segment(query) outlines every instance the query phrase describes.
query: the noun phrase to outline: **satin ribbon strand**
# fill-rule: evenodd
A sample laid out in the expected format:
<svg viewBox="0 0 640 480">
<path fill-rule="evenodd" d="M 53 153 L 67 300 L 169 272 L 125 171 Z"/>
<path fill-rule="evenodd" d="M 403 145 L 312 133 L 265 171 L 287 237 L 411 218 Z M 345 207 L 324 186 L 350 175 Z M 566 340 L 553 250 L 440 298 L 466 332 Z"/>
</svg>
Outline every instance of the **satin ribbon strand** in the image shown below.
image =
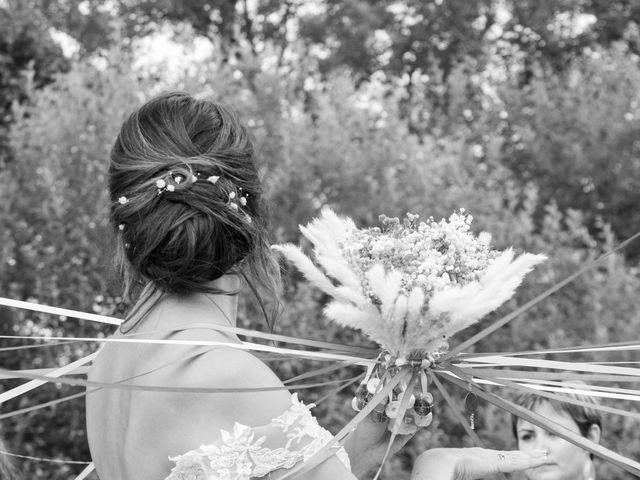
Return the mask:
<svg viewBox="0 0 640 480">
<path fill-rule="evenodd" d="M 81 343 L 76 341 L 64 341 L 62 342 L 50 343 L 46 343 L 35 345 L 24 345 L 9 347 L 0 347 L 0 353 L 5 352 L 24 350 L 38 348 L 53 347 L 65 345 L 70 345 L 76 343 Z"/>
<path fill-rule="evenodd" d="M 429 371 L 429 377 L 436 386 L 440 392 L 456 418 L 471 438 L 476 446 L 484 448 L 483 442 L 476 432 L 470 428 L 467 421 L 460 413 L 459 408 L 457 408 L 453 399 L 439 380 L 436 375 Z"/>
<path fill-rule="evenodd" d="M 370 348 L 344 345 L 307 339 L 303 339 L 242 328 L 204 323 L 195 323 L 188 326 L 190 328 L 200 328 L 221 331 L 246 336 L 307 346 L 324 349 L 331 349 L 359 355 L 368 355 L 372 356 L 377 355 L 378 350 Z M 68 317 L 93 321 L 114 325 L 120 325 L 122 320 L 106 316 L 87 313 L 79 311 L 61 308 L 29 302 L 14 300 L 0 296 L 0 306 L 7 306 L 15 308 L 24 309 L 42 313 L 48 313 Z M 38 337 L 27 337 L 15 336 L 11 338 L 24 338 L 29 339 Z M 166 330 L 165 333 L 170 333 L 177 330 Z M 129 334 L 129 336 L 134 336 L 137 334 Z M 156 333 L 162 333 L 162 331 Z"/>
<path fill-rule="evenodd" d="M 378 480 L 387 459 L 389 455 L 394 441 L 398 434 L 397 432 L 397 428 L 403 421 L 414 387 L 418 379 L 419 375 L 418 371 L 413 371 L 409 381 L 404 390 L 398 411 L 395 419 L 390 420 L 393 424 L 390 437 L 388 441 L 387 446 L 380 465 L 373 479 L 374 480 Z"/>
<path fill-rule="evenodd" d="M 49 382 L 59 384 L 63 384 L 75 386 L 108 388 L 118 390 L 143 391 L 173 393 L 234 393 L 287 390 L 289 389 L 296 390 L 313 388 L 321 386 L 332 385 L 346 381 L 346 379 L 342 379 L 305 384 L 288 385 L 269 387 L 247 387 L 229 388 L 197 387 L 174 387 L 154 385 L 137 385 L 114 382 L 114 383 L 103 382 L 66 378 L 62 377 L 54 378 L 47 376 L 25 373 L 23 378 L 30 378 L 42 384 Z M 7 371 L 0 368 L 0 374 Z M 360 375 L 352 377 L 356 378 Z"/>
<path fill-rule="evenodd" d="M 490 368 L 492 365 L 485 367 L 480 366 L 472 368 L 461 367 L 460 365 L 455 365 L 459 368 L 464 371 L 469 375 L 473 376 L 476 372 L 485 374 L 494 375 L 497 377 L 518 380 L 522 379 L 528 381 L 534 380 L 543 381 L 551 380 L 558 381 L 565 381 L 577 380 L 587 382 L 609 382 L 632 383 L 640 382 L 640 376 L 615 375 L 609 374 L 596 374 L 569 372 L 545 372 L 526 370 L 507 370 L 495 368 Z"/>
<path fill-rule="evenodd" d="M 0 415 L 0 420 L 56 405 L 60 403 L 78 398 L 102 389 L 101 387 L 90 390 L 70 395 L 62 398 L 17 410 Z M 151 370 L 127 378 L 118 383 L 129 381 L 136 378 L 139 378 L 181 361 L 189 360 L 207 352 L 211 349 L 202 349 L 187 355 L 175 359 Z M 305 379 L 325 374 L 343 367 L 343 365 L 335 365 L 319 369 L 288 379 L 283 382 L 286 385 Z M 358 376 L 346 379 L 338 379 L 332 382 L 338 383 L 342 381 L 345 383 L 335 390 L 340 391 L 361 378 L 363 374 L 359 374 Z M 43 369 L 44 373 L 38 370 L 32 371 L 25 370 L 25 372 L 39 374 L 51 372 L 51 369 Z M 81 367 L 68 374 L 77 374 L 80 369 L 84 370 L 88 367 Z M 15 376 L 13 378 L 23 378 Z"/>
<path fill-rule="evenodd" d="M 207 341 L 170 340 L 154 339 L 110 338 L 75 337 L 55 336 L 26 337 L 25 336 L 15 336 L 11 338 L 36 338 L 48 340 L 77 340 L 85 342 L 100 343 L 126 343 L 149 344 L 181 345 L 186 346 L 217 346 L 256 351 L 268 352 L 289 355 L 315 360 L 330 361 L 345 361 L 364 366 L 377 361 L 374 359 L 334 354 L 325 352 L 312 352 L 308 351 L 270 346 L 247 342 L 235 343 L 231 342 Z M 6 338 L 6 336 L 0 336 L 0 338 Z"/>
<path fill-rule="evenodd" d="M 456 375 L 442 375 L 446 380 L 464 389 L 469 388 L 479 397 L 521 418 L 578 446 L 611 463 L 636 476 L 640 476 L 640 463 L 606 448 L 562 426 L 526 409 L 483 389 L 476 383 L 462 372 L 457 372 L 455 368 L 451 371 Z M 442 374 L 441 370 L 435 369 L 433 373 Z"/>
<path fill-rule="evenodd" d="M 323 402 L 327 399 L 335 395 L 341 391 L 349 387 L 364 377 L 364 373 L 346 382 L 342 385 L 330 391 L 314 402 L 317 405 Z"/>
<path fill-rule="evenodd" d="M 84 391 L 74 394 L 70 395 L 50 401 L 46 402 L 36 405 L 16 410 L 2 414 L 0 414 L 0 420 L 4 420 L 12 417 L 28 413 L 53 406 L 72 400 L 86 396 L 88 392 Z"/>
<path fill-rule="evenodd" d="M 561 281 L 557 283 L 521 306 L 514 311 L 499 319 L 476 334 L 456 346 L 443 356 L 442 361 L 445 362 L 453 358 L 517 317 L 576 279 L 581 276 L 595 266 L 599 264 L 614 253 L 622 249 L 635 240 L 640 237 L 639 231 L 610 250 L 581 268 Z"/>
<path fill-rule="evenodd" d="M 13 373 L 10 375 L 0 373 L 0 380 L 16 379 L 21 378 L 25 378 L 20 374 L 25 373 L 32 373 L 42 375 L 47 375 L 55 371 L 58 367 L 54 368 L 30 369 L 12 370 L 8 370 Z M 86 366 L 82 366 L 77 368 L 73 371 L 68 372 L 61 375 L 61 376 L 72 375 L 85 375 L 89 371 L 90 367 Z"/>
<path fill-rule="evenodd" d="M 56 405 L 60 403 L 82 397 L 89 394 L 103 389 L 101 388 L 95 388 L 91 390 L 88 389 L 82 392 L 70 395 L 62 398 L 17 410 L 0 415 L 1 420 L 22 414 Z M 157 367 L 139 374 L 128 377 L 120 382 L 130 381 L 134 379 L 139 378 L 167 367 L 176 363 L 176 362 L 189 360 L 208 352 L 212 349 L 209 348 L 202 348 L 186 355 L 176 358 Z M 82 370 L 86 371 L 89 367 L 79 367 L 67 374 L 71 375 L 85 372 L 79 372 Z M 16 373 L 23 372 L 41 374 L 37 370 L 23 370 Z M 52 369 L 44 369 L 48 372 Z M 5 378 L 9 378 L 7 375 Z"/>
<path fill-rule="evenodd" d="M 551 380 L 521 379 L 518 381 L 539 385 L 545 385 L 570 388 L 573 391 L 580 389 L 588 391 L 597 391 L 607 393 L 615 393 L 639 395 L 640 397 L 640 390 L 634 389 L 628 389 L 612 387 L 607 387 L 599 385 L 595 385 L 576 383 L 564 382 Z"/>
<path fill-rule="evenodd" d="M 494 357 L 481 357 L 483 358 L 470 359 L 463 363 L 456 362 L 453 366 L 460 368 L 466 367 L 472 369 L 475 362 L 479 363 L 482 367 L 490 365 L 494 366 L 521 367 L 540 368 L 567 371 L 572 371 L 618 375 L 640 376 L 640 368 L 626 367 L 618 367 L 603 365 L 550 360 L 536 359 L 528 359 L 498 356 Z"/>
<path fill-rule="evenodd" d="M 555 354 L 578 353 L 598 353 L 624 351 L 633 351 L 640 350 L 640 343 L 636 341 L 622 342 L 584 346 L 563 347 L 561 348 L 521 351 L 516 352 L 474 353 L 461 353 L 456 358 L 462 361 L 475 358 L 489 356 L 516 356 L 539 355 Z"/>
<path fill-rule="evenodd" d="M 83 480 L 87 478 L 89 474 L 91 474 L 95 469 L 94 463 L 90 463 L 78 476 L 76 476 L 74 480 Z"/>
<path fill-rule="evenodd" d="M 347 363 L 341 362 L 341 363 L 324 367 L 307 372 L 304 373 L 283 381 L 285 385 L 299 381 L 333 372 L 344 368 L 351 365 Z"/>
<path fill-rule="evenodd" d="M 333 439 L 324 446 L 311 458 L 303 462 L 298 464 L 280 478 L 280 480 L 284 480 L 295 475 L 302 475 L 321 463 L 335 453 L 334 447 L 348 435 L 366 416 L 370 414 L 373 410 L 405 376 L 402 372 L 389 380 L 380 391 L 376 393 L 365 407 L 335 435 Z"/>
<path fill-rule="evenodd" d="M 17 410 L 0 415 L 0 420 L 25 413 L 56 405 L 63 402 L 84 396 L 103 389 L 99 387 L 90 390 L 88 389 L 82 392 L 74 394 L 58 399 L 33 406 Z M 209 352 L 212 349 L 204 347 L 197 350 L 186 355 L 174 358 L 164 364 L 136 375 L 131 376 L 115 383 L 121 383 L 145 376 L 172 365 L 178 362 L 191 360 L 198 356 Z M 67 374 L 76 374 L 83 370 L 87 371 L 88 367 L 82 366 Z M 37 370 L 22 370 L 15 373 L 25 372 L 29 373 L 42 374 Z M 52 369 L 45 369 L 47 374 Z M 7 379 L 9 376 L 5 376 Z"/>
<path fill-rule="evenodd" d="M 55 381 L 57 382 L 61 380 L 60 376 L 72 371 L 81 366 L 93 360 L 97 354 L 96 352 L 89 355 L 51 372 L 46 375 L 27 374 L 23 372 L 22 375 L 23 378 L 32 378 L 32 380 L 0 394 L 0 404 L 1 404 L 18 396 L 28 392 L 48 382 Z M 0 369 L 0 374 L 10 372 L 10 371 L 4 369 Z"/>
<path fill-rule="evenodd" d="M 122 322 L 122 320 L 107 316 L 83 312 L 62 308 L 39 304 L 39 303 L 16 300 L 4 297 L 0 297 L 0 306 L 4 306 L 14 308 L 42 313 L 46 313 L 54 315 L 91 321 L 99 323 L 114 325 L 119 326 Z"/>
<path fill-rule="evenodd" d="M 278 334 L 269 333 L 248 329 L 223 325 L 210 324 L 204 323 L 193 323 L 179 329 L 166 332 L 182 331 L 186 329 L 194 329 L 201 328 L 207 330 L 213 330 L 227 333 L 231 333 L 247 337 L 251 337 L 291 344 L 307 346 L 327 350 L 334 350 L 336 353 L 341 352 L 349 353 L 355 355 L 376 357 L 379 352 L 377 349 L 364 347 L 353 346 L 315 340 L 305 339 Z"/>
<path fill-rule="evenodd" d="M 440 392 L 454 415 L 458 421 L 477 447 L 486 448 L 483 441 L 476 432 L 476 431 L 471 428 L 465 418 L 461 415 L 452 398 L 440 380 L 429 370 L 429 376 Z M 498 475 L 502 480 L 507 480 L 506 474 L 499 472 Z"/>
<path fill-rule="evenodd" d="M 492 384 L 512 389 L 520 393 L 529 393 L 537 395 L 541 397 L 562 402 L 581 406 L 605 412 L 640 420 L 640 413 L 625 410 L 580 400 L 569 396 L 558 395 L 556 392 L 563 393 L 587 395 L 592 397 L 597 396 L 607 398 L 613 398 L 624 399 L 626 398 L 614 397 L 609 394 L 596 392 L 592 392 L 581 390 L 574 390 L 570 388 L 556 388 L 553 390 L 548 390 L 544 387 L 539 385 L 534 385 L 493 378 L 483 378 L 492 382 Z M 636 397 L 634 401 L 640 401 L 640 397 Z"/>
<path fill-rule="evenodd" d="M 551 386 L 545 386 L 545 380 L 534 380 L 519 375 L 517 376 L 501 375 L 506 372 L 502 370 L 492 371 L 480 371 L 484 374 L 479 375 L 477 370 L 468 370 L 460 369 L 461 374 L 466 378 L 473 378 L 476 383 L 486 385 L 498 385 L 495 380 L 510 380 L 518 384 L 524 384 L 539 382 L 535 385 L 531 385 L 532 388 L 553 392 L 572 393 L 582 393 L 586 395 L 601 397 L 609 399 L 614 398 L 622 400 L 635 401 L 640 401 L 640 391 L 633 389 L 616 389 L 605 387 L 601 389 L 594 387 L 590 390 L 580 390 L 578 391 L 562 382 L 558 382 L 559 387 Z M 440 370 L 443 375 L 454 375 L 453 373 L 445 370 Z M 578 377 L 574 377 L 571 379 L 584 381 L 584 378 Z M 524 374 L 541 372 L 519 372 Z M 576 387 L 585 386 L 576 384 Z M 602 380 L 600 377 L 594 380 Z"/>
<path fill-rule="evenodd" d="M 81 461 L 65 460 L 46 458 L 25 455 L 17 454 L 6 451 L 0 450 L 0 455 L 6 455 L 12 457 L 30 460 L 41 462 L 52 463 L 65 464 L 84 465 L 88 465 L 93 462 L 87 461 Z"/>
</svg>

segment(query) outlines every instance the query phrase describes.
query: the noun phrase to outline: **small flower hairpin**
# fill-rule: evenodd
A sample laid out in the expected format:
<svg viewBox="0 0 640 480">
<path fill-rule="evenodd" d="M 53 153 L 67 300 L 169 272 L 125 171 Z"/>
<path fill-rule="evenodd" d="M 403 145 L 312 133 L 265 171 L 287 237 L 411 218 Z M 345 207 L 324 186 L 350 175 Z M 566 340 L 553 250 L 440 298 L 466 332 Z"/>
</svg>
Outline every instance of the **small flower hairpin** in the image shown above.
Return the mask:
<svg viewBox="0 0 640 480">
<path fill-rule="evenodd" d="M 238 189 L 238 194 L 234 191 L 230 191 L 228 201 L 230 207 L 237 211 L 240 207 L 245 207 L 247 204 L 247 200 L 248 194 L 243 193 L 241 186 Z M 240 205 L 239 207 L 238 202 Z"/>
<path fill-rule="evenodd" d="M 159 195 L 166 191 L 173 192 L 175 191 L 175 186 L 172 184 L 167 184 L 167 182 L 163 179 L 159 179 L 156 181 L 157 193 Z"/>
<path fill-rule="evenodd" d="M 159 195 L 166 191 L 169 192 L 174 192 L 176 189 L 176 185 L 182 184 L 185 180 L 185 176 L 177 174 L 175 176 L 174 173 L 170 171 L 168 175 L 167 179 L 161 178 L 156 181 L 157 193 Z M 191 174 L 192 183 L 195 183 L 198 179 L 196 175 Z M 166 181 L 170 178 L 170 183 Z"/>
</svg>

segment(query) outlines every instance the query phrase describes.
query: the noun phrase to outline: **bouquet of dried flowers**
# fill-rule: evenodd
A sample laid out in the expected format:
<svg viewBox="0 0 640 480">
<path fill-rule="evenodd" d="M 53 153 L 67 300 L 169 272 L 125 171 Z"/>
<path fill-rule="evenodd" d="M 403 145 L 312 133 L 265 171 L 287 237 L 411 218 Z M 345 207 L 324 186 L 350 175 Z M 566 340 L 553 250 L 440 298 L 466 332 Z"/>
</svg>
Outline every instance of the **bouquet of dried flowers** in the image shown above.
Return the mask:
<svg viewBox="0 0 640 480">
<path fill-rule="evenodd" d="M 469 227 L 473 218 L 462 209 L 446 219 L 420 221 L 418 216 L 409 213 L 403 220 L 381 216 L 381 227 L 358 229 L 351 219 L 336 215 L 330 208 L 324 208 L 319 218 L 300 228 L 303 236 L 313 244 L 314 261 L 294 244 L 275 245 L 274 249 L 280 252 L 304 274 L 306 278 L 332 298 L 324 310 L 325 315 L 341 325 L 361 330 L 383 348 L 376 367 L 369 371 L 354 400 L 353 407 L 359 410 L 389 378 L 406 365 L 422 372 L 413 383 L 407 401 L 400 403 L 409 382 L 404 382 L 390 397 L 384 411 L 375 410 L 379 415 L 395 417 L 404 412 L 400 405 L 415 409 L 415 423 L 422 426 L 431 422 L 432 396 L 427 392 L 425 370 L 434 364 L 442 352 L 448 349 L 448 338 L 476 322 L 510 298 L 527 273 L 547 257 L 525 253 L 516 257 L 512 249 L 501 251 L 490 249 L 490 234 L 474 235 Z"/>
</svg>

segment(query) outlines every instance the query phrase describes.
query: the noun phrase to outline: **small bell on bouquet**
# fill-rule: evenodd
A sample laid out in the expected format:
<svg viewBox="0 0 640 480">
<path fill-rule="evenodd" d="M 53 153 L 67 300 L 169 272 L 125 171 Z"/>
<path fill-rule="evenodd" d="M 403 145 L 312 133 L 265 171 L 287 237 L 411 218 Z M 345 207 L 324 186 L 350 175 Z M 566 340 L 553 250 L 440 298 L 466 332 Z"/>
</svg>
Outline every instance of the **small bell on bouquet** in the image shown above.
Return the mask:
<svg viewBox="0 0 640 480">
<path fill-rule="evenodd" d="M 292 244 L 277 245 L 272 248 L 280 252 L 302 272 L 310 282 L 333 298 L 324 309 L 325 315 L 341 325 L 358 329 L 381 346 L 382 352 L 358 389 L 352 405 L 358 411 L 392 378 L 402 373 L 404 379 L 389 395 L 384 405 L 377 405 L 374 410 L 374 419 L 396 418 L 389 426 L 401 434 L 404 427 L 426 426 L 431 422 L 433 414 L 433 397 L 428 390 L 426 371 L 437 363 L 442 353 L 447 351 L 449 338 L 497 308 L 512 296 L 526 274 L 547 257 L 525 253 L 515 258 L 512 248 L 504 251 L 491 250 L 489 234 L 474 235 L 470 229 L 472 217 L 461 210 L 438 222 L 432 219 L 420 221 L 417 215 L 409 214 L 402 220 L 380 216 L 382 227 L 358 229 L 351 219 L 339 216 L 326 207 L 319 217 L 300 229 L 303 235 L 313 244 L 314 260 L 305 255 L 300 248 Z"/>
</svg>

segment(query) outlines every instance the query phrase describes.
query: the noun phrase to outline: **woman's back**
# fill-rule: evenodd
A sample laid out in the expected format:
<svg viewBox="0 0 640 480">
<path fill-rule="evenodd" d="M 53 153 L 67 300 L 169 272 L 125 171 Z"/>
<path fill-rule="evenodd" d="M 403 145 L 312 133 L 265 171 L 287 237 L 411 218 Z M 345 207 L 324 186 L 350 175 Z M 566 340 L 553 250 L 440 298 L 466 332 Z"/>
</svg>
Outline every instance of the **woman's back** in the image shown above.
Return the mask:
<svg viewBox="0 0 640 480">
<path fill-rule="evenodd" d="M 290 404 L 290 397 L 286 389 L 256 393 L 187 393 L 110 388 L 104 388 L 87 394 L 87 424 L 91 453 L 101 480 L 164 479 L 172 467 L 169 458 L 206 444 L 212 444 L 219 440 L 221 429 L 232 430 L 235 421 L 247 425 L 262 425 L 284 412 Z M 97 357 L 88 379 L 93 381 L 141 386 L 196 388 L 281 387 L 281 383 L 269 368 L 250 353 L 229 347 L 206 347 L 175 345 L 113 342 L 106 345 Z M 186 328 L 182 326 L 208 320 L 212 325 L 226 321 L 220 318 L 220 313 L 203 304 L 185 306 L 164 301 L 144 321 L 145 328 L 125 337 L 129 339 L 145 338 L 196 341 L 238 342 L 237 338 L 206 328 Z M 123 339 L 123 334 L 116 334 L 113 339 Z"/>
</svg>

